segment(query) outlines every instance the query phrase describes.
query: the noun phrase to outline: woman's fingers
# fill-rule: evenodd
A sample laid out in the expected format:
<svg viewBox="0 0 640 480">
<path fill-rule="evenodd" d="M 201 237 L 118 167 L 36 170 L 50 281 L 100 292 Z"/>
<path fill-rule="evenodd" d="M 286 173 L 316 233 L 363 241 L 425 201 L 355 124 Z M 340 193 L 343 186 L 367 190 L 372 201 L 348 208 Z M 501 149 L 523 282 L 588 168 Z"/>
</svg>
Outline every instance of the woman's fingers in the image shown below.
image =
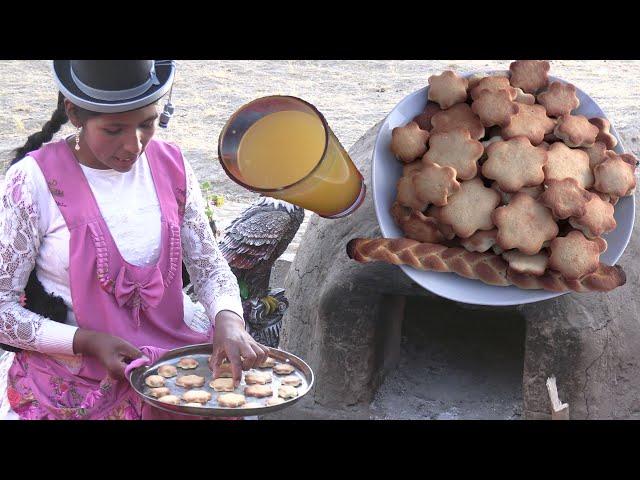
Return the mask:
<svg viewBox="0 0 640 480">
<path fill-rule="evenodd" d="M 256 359 L 255 366 L 257 366 L 263 363 L 266 359 L 268 355 L 267 351 L 265 347 L 258 343 L 253 343 L 252 342 L 251 347 L 254 351 L 255 352 L 257 357 Z"/>
<path fill-rule="evenodd" d="M 248 370 L 254 367 L 256 363 L 257 358 L 257 354 L 249 343 L 245 343 L 241 345 L 242 359 L 242 364 L 243 370 Z"/>
<path fill-rule="evenodd" d="M 229 360 L 231 364 L 232 375 L 236 388 L 239 384 L 241 379 L 242 371 L 242 363 L 239 350 L 236 348 L 228 348 L 226 352 Z"/>
</svg>

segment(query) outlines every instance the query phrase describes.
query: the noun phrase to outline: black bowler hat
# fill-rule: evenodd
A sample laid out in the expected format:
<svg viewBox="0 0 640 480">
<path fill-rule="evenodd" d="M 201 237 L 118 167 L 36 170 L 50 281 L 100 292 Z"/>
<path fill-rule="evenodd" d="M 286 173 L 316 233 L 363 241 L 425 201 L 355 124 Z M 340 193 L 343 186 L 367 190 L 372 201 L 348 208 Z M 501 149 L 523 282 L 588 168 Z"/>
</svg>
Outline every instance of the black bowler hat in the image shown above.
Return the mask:
<svg viewBox="0 0 640 480">
<path fill-rule="evenodd" d="M 154 102 L 168 92 L 172 85 L 175 73 L 175 62 L 171 60 L 53 60 L 54 77 L 62 94 L 74 104 L 89 111 L 104 113 L 119 113 L 141 108 Z"/>
</svg>

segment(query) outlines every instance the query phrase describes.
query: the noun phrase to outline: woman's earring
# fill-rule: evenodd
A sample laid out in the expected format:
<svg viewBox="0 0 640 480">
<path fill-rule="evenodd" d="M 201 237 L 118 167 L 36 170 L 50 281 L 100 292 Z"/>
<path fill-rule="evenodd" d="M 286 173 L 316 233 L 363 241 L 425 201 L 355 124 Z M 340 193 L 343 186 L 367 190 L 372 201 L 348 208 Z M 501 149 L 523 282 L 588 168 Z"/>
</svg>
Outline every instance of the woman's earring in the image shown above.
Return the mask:
<svg viewBox="0 0 640 480">
<path fill-rule="evenodd" d="M 80 135 L 81 127 L 77 127 L 75 138 L 76 145 L 75 146 L 75 150 L 78 151 L 80 150 L 79 141 L 80 143 Z"/>
</svg>

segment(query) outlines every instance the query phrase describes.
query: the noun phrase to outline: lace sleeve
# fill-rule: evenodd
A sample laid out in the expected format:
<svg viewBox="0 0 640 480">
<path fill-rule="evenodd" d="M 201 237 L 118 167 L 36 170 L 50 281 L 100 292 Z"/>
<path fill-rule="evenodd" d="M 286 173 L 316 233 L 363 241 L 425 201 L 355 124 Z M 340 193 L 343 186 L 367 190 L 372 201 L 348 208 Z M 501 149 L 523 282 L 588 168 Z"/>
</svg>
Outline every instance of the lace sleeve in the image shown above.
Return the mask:
<svg viewBox="0 0 640 480">
<path fill-rule="evenodd" d="M 181 235 L 183 259 L 191 280 L 194 286 L 194 290 L 199 301 L 204 307 L 213 325 L 218 312 L 224 310 L 231 310 L 243 318 L 243 312 L 237 280 L 219 249 L 210 227 L 208 219 L 205 213 L 204 203 L 198 182 L 190 165 L 185 159 L 186 183 L 187 189 L 185 211 L 181 227 Z"/>
<path fill-rule="evenodd" d="M 39 218 L 38 203 L 32 194 L 32 185 L 23 169 L 11 168 L 7 174 L 1 198 L 0 215 L 0 342 L 28 350 L 36 350 L 46 353 L 72 353 L 72 339 L 76 329 L 69 326 L 62 325 L 32 312 L 22 307 L 19 302 L 34 266 L 42 238 L 39 229 Z"/>
</svg>

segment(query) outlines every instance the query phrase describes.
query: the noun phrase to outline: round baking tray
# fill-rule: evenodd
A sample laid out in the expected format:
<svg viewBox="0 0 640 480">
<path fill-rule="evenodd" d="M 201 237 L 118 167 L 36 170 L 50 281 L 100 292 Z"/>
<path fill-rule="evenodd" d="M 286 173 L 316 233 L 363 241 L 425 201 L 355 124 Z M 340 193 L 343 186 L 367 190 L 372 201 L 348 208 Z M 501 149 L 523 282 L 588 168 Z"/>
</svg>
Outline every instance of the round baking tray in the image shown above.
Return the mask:
<svg viewBox="0 0 640 480">
<path fill-rule="evenodd" d="M 298 375 L 302 381 L 301 385 L 297 388 L 298 396 L 276 405 L 266 406 L 266 400 L 278 397 L 278 390 L 284 377 L 275 374 L 271 368 L 264 369 L 256 368 L 251 370 L 260 371 L 269 371 L 272 375 L 272 397 L 260 398 L 245 396 L 248 403 L 260 403 L 262 407 L 223 407 L 218 405 L 217 400 L 218 395 L 228 392 L 216 392 L 208 385 L 213 376 L 208 364 L 208 358 L 212 352 L 212 344 L 201 344 L 183 347 L 166 352 L 158 361 L 151 365 L 138 367 L 132 371 L 129 379 L 133 388 L 143 399 L 147 403 L 166 412 L 203 417 L 239 417 L 261 415 L 277 411 L 289 407 L 297 402 L 310 391 L 314 382 L 314 374 L 310 367 L 301 359 L 290 353 L 277 349 L 267 347 L 269 356 L 280 363 L 288 363 L 296 369 L 291 375 Z M 199 375 L 205 378 L 204 386 L 195 388 L 199 390 L 204 390 L 212 394 L 212 398 L 201 407 L 178 405 L 173 405 L 161 402 L 148 394 L 149 388 L 145 383 L 145 378 L 150 375 L 156 375 L 159 367 L 165 365 L 176 365 L 180 359 L 188 356 L 196 359 L 200 365 L 195 369 L 184 369 L 178 368 L 178 375 L 171 378 L 165 378 L 165 386 L 171 390 L 171 394 L 181 397 L 188 389 L 175 385 L 176 378 L 185 375 Z M 235 388 L 233 393 L 244 394 L 246 372 L 243 372 L 240 384 Z"/>
</svg>

